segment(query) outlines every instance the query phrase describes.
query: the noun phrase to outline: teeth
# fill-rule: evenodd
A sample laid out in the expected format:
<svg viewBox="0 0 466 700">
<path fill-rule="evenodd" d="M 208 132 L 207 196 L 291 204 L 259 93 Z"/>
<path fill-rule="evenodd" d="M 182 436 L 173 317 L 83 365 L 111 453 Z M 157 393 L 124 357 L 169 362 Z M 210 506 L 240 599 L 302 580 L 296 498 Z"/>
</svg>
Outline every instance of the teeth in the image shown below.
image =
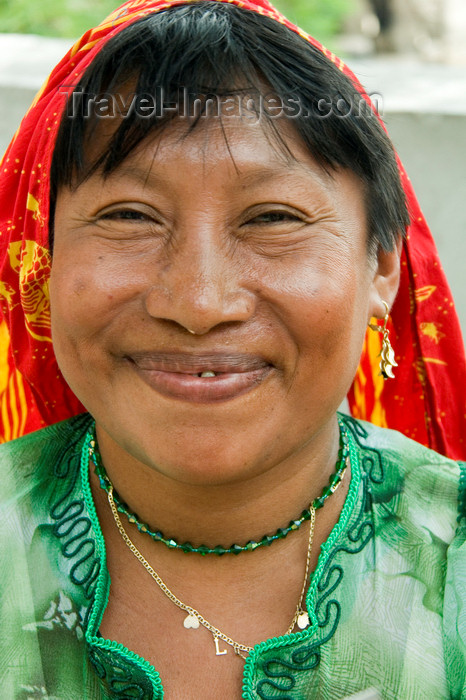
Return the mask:
<svg viewBox="0 0 466 700">
<path fill-rule="evenodd" d="M 211 371 L 207 371 L 200 373 L 198 376 L 205 378 L 215 377 L 216 376 L 215 372 Z"/>
</svg>

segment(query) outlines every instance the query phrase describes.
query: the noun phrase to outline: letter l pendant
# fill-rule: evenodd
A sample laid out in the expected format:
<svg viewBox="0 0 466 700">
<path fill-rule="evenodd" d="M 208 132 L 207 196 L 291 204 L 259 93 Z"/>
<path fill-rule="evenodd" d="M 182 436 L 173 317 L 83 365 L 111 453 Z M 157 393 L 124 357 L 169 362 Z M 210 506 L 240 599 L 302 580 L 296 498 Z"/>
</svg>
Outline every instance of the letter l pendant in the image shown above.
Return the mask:
<svg viewBox="0 0 466 700">
<path fill-rule="evenodd" d="M 225 655 L 227 654 L 227 650 L 220 651 L 219 646 L 219 641 L 218 637 L 214 637 L 214 639 L 216 650 L 216 654 L 217 656 L 221 655 Z"/>
</svg>

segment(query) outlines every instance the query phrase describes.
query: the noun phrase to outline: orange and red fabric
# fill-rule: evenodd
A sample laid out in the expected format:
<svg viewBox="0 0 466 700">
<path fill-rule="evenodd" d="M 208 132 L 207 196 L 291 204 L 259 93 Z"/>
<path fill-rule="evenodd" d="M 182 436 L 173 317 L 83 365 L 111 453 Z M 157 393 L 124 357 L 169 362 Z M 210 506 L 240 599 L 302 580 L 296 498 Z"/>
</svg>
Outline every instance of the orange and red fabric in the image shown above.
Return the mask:
<svg viewBox="0 0 466 700">
<path fill-rule="evenodd" d="M 51 260 L 48 243 L 49 195 L 49 174 L 57 132 L 66 101 L 64 86 L 74 86 L 105 42 L 128 24 L 146 15 L 187 1 L 133 0 L 122 5 L 100 25 L 84 34 L 51 73 L 22 122 L 0 165 L 0 304 L 2 315 L 0 326 L 0 402 L 1 418 L 0 441 L 5 441 L 66 418 L 84 410 L 63 379 L 54 357 L 51 333 L 48 288 Z M 395 380 L 384 381 L 379 372 L 380 334 L 368 330 L 359 368 L 348 398 L 353 415 L 385 427 L 395 428 L 410 437 L 456 459 L 466 458 L 466 365 L 461 334 L 450 291 L 432 238 L 404 169 L 399 165 L 412 219 L 403 250 L 401 284 L 389 323 L 398 366 Z M 284 24 L 317 47 L 348 76 L 368 99 L 355 77 L 344 63 L 307 34 L 290 23 L 265 0 L 221 0 L 266 15 Z"/>
</svg>

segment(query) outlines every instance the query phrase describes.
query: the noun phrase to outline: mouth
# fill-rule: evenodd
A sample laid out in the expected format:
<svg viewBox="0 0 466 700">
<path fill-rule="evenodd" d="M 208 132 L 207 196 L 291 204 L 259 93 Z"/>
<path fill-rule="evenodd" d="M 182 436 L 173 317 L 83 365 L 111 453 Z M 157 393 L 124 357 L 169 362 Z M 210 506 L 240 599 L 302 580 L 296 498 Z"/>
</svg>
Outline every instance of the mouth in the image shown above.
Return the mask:
<svg viewBox="0 0 466 700">
<path fill-rule="evenodd" d="M 199 354 L 171 353 L 133 353 L 125 358 L 146 383 L 162 395 L 180 400 L 202 403 L 226 401 L 250 391 L 262 383 L 269 376 L 274 366 L 258 355 L 239 353 L 215 353 Z"/>
</svg>

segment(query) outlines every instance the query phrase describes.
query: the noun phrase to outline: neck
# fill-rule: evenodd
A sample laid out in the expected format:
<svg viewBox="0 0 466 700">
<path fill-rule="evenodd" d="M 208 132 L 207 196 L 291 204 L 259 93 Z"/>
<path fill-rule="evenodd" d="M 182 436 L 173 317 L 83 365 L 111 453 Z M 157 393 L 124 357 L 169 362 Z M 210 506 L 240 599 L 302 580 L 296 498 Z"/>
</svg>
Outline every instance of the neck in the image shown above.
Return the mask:
<svg viewBox="0 0 466 700">
<path fill-rule="evenodd" d="M 98 425 L 97 436 L 103 463 L 116 491 L 141 520 L 153 530 L 161 530 L 165 536 L 173 537 L 179 542 L 188 541 L 195 545 L 205 544 L 209 547 L 220 545 L 227 547 L 234 542 L 240 544 L 259 539 L 265 534 L 272 534 L 280 527 L 284 527 L 301 513 L 322 491 L 334 469 L 338 454 L 339 434 L 336 420 L 332 420 L 311 440 L 280 460 L 256 471 L 257 475 L 249 479 L 231 483 L 208 485 L 185 483 L 139 461 L 126 451 Z M 335 494 L 325 503 L 325 519 L 338 517 L 343 501 Z"/>
</svg>

